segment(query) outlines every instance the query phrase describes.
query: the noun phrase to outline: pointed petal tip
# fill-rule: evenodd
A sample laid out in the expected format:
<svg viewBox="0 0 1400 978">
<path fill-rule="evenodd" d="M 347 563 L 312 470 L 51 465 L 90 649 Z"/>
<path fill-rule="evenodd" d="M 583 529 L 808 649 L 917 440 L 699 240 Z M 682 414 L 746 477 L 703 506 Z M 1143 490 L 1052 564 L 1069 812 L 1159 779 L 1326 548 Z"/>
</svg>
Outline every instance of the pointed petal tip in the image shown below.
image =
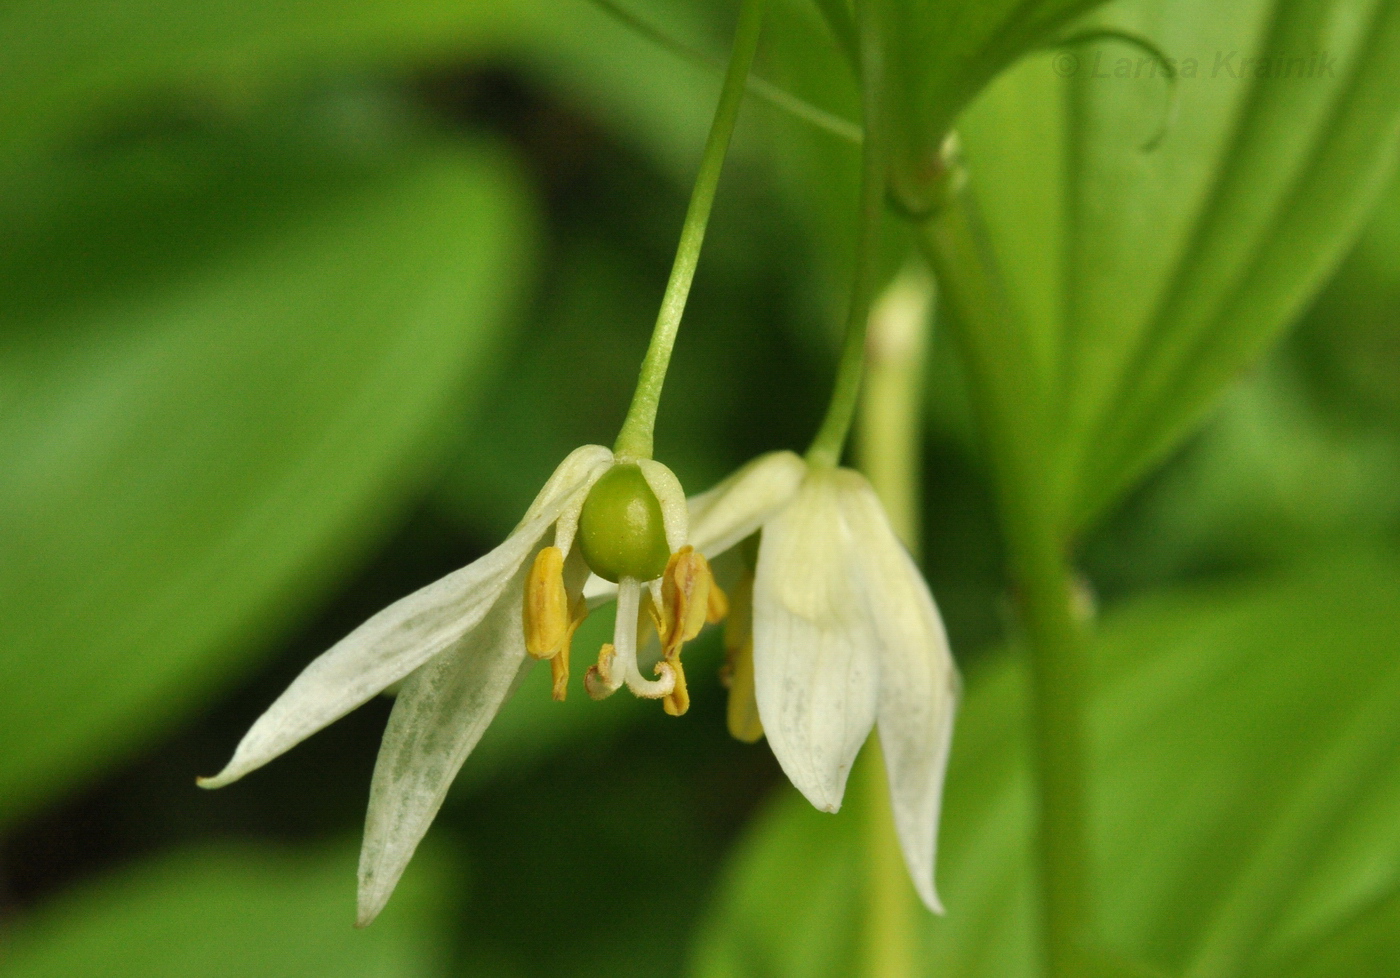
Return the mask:
<svg viewBox="0 0 1400 978">
<path fill-rule="evenodd" d="M 844 792 L 844 779 L 842 784 L 834 787 L 830 785 L 820 784 L 800 784 L 795 781 L 793 783 L 810 804 L 819 811 L 832 814 L 838 813 L 842 807 Z"/>
<path fill-rule="evenodd" d="M 211 790 L 219 789 L 232 783 L 240 778 L 243 772 L 235 771 L 228 767 L 213 776 L 198 776 L 195 780 L 196 785 L 202 789 Z"/>
<path fill-rule="evenodd" d="M 357 914 L 355 927 L 362 929 L 374 922 L 386 906 L 398 880 L 386 888 L 376 876 L 360 876 L 357 899 Z"/>
<path fill-rule="evenodd" d="M 915 887 L 922 902 L 929 911 L 938 916 L 945 916 L 945 909 L 932 885 L 931 881 L 925 881 L 913 880 Z"/>
</svg>

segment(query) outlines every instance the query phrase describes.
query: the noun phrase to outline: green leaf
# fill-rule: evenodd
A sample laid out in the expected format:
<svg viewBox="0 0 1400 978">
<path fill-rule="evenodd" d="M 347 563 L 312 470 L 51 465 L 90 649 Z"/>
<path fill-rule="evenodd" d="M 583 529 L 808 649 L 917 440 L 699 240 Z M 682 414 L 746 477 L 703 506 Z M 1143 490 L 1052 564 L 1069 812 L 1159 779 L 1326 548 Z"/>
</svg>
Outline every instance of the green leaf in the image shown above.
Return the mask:
<svg viewBox="0 0 1400 978">
<path fill-rule="evenodd" d="M 1300 360 L 1322 391 L 1327 406 L 1355 427 L 1368 430 L 1382 428 L 1391 433 L 1400 432 L 1400 386 L 1394 383 L 1393 366 L 1400 354 L 1400 255 L 1400 180 L 1393 179 L 1352 252 L 1310 310 L 1299 332 Z"/>
<path fill-rule="evenodd" d="M 1395 936 L 1400 930 L 1400 892 L 1392 892 L 1357 913 L 1282 966 L 1263 969 L 1258 975 L 1270 978 L 1324 978 L 1341 975 L 1393 975 L 1400 966 L 1400 943 Z"/>
<path fill-rule="evenodd" d="M 1345 539 L 1364 540 L 1386 532 L 1400 516 L 1400 504 L 1393 487 L 1400 482 L 1400 445 L 1386 433 L 1336 421 L 1317 405 L 1317 392 L 1299 376 L 1296 344 L 1289 342 L 1260 368 L 1224 395 L 1214 416 L 1163 471 L 1133 496 L 1114 519 L 1087 543 L 1084 556 L 1089 575 L 1100 589 L 1140 590 L 1211 567 L 1235 567 L 1294 558 Z"/>
<path fill-rule="evenodd" d="M 796 978 L 833 978 L 853 974 L 857 934 L 854 922 L 863 864 L 854 817 L 826 818 L 793 791 L 783 790 L 779 801 L 760 815 L 748 839 L 735 851 L 720 903 L 702 927 L 692 973 L 700 978 L 746 978 L 750 976 Z"/>
<path fill-rule="evenodd" d="M 587 0 L 431 0 L 406 4 L 391 0 L 210 0 L 195 5 L 171 0 L 114 0 L 96 9 L 81 0 L 16 0 L 0 7 L 0 36 L 25 39 L 8 54 L 0 78 L 0 157 L 25 158 L 88 130 L 102 131 L 126 111 L 183 97 L 202 105 L 212 97 L 238 105 L 253 91 L 292 86 L 318 74 L 339 70 L 403 73 L 406 68 L 472 62 L 522 64 L 673 164 L 694 166 L 719 89 L 718 75 L 681 62 Z M 644 5 L 648 20 L 675 36 L 692 39 L 711 26 L 703 9 L 681 0 L 651 0 Z"/>
<path fill-rule="evenodd" d="M 441 925 L 447 866 L 428 849 L 419 853 L 392 905 L 371 929 L 354 930 L 355 850 L 351 845 L 326 854 L 286 853 L 247 846 L 224 846 L 166 854 L 81 886 L 13 922 L 0 941 L 0 977 L 17 978 L 275 978 L 333 975 L 342 978 L 411 978 L 441 974 L 446 955 Z"/>
<path fill-rule="evenodd" d="M 1223 390 L 1297 315 L 1350 244 L 1393 165 L 1400 113 L 1400 7 L 1372 0 L 1264 0 L 1227 4 L 1195 0 L 1141 0 L 1107 8 L 1093 23 L 1102 30 L 1142 37 L 1177 61 L 1174 87 L 1149 53 L 1125 40 L 1097 41 L 1031 60 L 1000 80 L 961 122 L 970 171 L 1014 305 L 1037 337 L 1028 351 L 1045 392 L 1040 410 L 1056 440 L 1046 448 L 1058 472 L 1054 488 L 1070 529 L 1081 527 L 1110 504 L 1197 423 Z M 1165 116 L 1169 127 L 1154 149 L 1143 149 Z"/>
<path fill-rule="evenodd" d="M 197 137 L 135 146 L 108 159 L 64 167 L 9 211 L 0 269 L 0 495 L 0 819 L 12 817 L 199 703 L 276 629 L 308 608 L 394 525 L 444 441 L 443 423 L 484 375 L 522 271 L 527 215 L 511 167 L 494 152 L 442 147 L 354 159 L 276 138 Z"/>
<path fill-rule="evenodd" d="M 887 98 L 891 120 L 891 192 L 910 212 L 927 213 L 931 202 L 925 197 L 929 167 L 937 161 L 943 142 L 959 116 L 992 79 L 1029 52 L 1048 43 L 1071 21 L 1106 2 L 1102 0 L 891 0 L 885 4 L 884 45 L 887 60 Z"/>
<path fill-rule="evenodd" d="M 1392 962 L 1400 951 L 1400 930 L 1375 925 L 1400 881 L 1400 750 L 1400 665 L 1392 652 L 1400 638 L 1400 571 L 1393 558 L 1350 553 L 1282 576 L 1161 595 L 1124 607 L 1105 619 L 1092 647 L 1096 681 L 1090 712 L 1093 752 L 1091 811 L 1099 934 L 1106 958 L 1129 970 L 1214 978 L 1332 953 L 1333 935 L 1350 934 L 1346 961 Z M 1019 657 L 1002 654 L 973 672 L 956 731 L 940 837 L 938 884 L 948 915 L 919 917 L 918 973 L 942 978 L 1031 976 L 1038 973 L 1033 928 L 1025 675 Z M 861 842 L 858 796 L 835 818 L 814 812 L 794 794 L 786 794 L 741 849 L 697 957 L 697 975 L 809 976 L 832 973 L 800 956 L 799 938 L 783 922 L 823 914 L 827 946 L 855 939 L 862 910 L 860 888 L 851 885 L 834 907 L 824 901 L 825 881 L 851 861 Z M 1215 971 L 1205 965 L 1224 948 L 1233 966 Z M 1385 969 L 1303 972 L 1385 976 Z"/>
</svg>

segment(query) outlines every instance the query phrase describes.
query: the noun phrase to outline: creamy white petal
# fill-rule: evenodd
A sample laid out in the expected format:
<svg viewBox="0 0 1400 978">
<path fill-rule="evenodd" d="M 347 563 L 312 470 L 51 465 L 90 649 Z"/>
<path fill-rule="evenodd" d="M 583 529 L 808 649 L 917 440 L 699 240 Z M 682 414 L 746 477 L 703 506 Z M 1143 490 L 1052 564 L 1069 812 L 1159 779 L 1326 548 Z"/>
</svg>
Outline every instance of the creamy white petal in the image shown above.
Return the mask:
<svg viewBox="0 0 1400 978">
<path fill-rule="evenodd" d="M 590 445 L 574 450 L 556 470 L 526 515 L 525 520 L 529 520 L 540 500 L 553 493 L 564 493 L 566 501 L 559 513 L 556 528 L 555 543 L 567 556 L 571 551 L 581 512 L 589 490 L 614 462 L 613 452 L 601 446 Z M 568 488 L 571 484 L 577 486 L 570 496 Z M 580 481 L 577 476 L 582 473 L 586 473 Z"/>
<path fill-rule="evenodd" d="M 583 487 L 591 487 L 613 464 L 613 453 L 605 447 L 596 445 L 585 445 L 574 450 L 559 465 L 534 500 L 521 521 L 521 526 L 535 519 L 546 509 L 552 509 L 557 517 L 575 494 Z"/>
<path fill-rule="evenodd" d="M 712 557 L 732 547 L 751 535 L 793 499 L 807 471 L 806 463 L 791 451 L 767 453 L 754 459 L 709 490 L 690 499 L 690 544 L 707 557 Z"/>
<path fill-rule="evenodd" d="M 255 723 L 241 741 L 230 763 L 218 775 L 198 781 L 205 788 L 220 788 L 255 770 L 386 689 L 450 646 L 477 625 L 499 599 L 539 541 L 570 500 L 599 477 L 611 462 L 611 452 L 598 446 L 586 446 L 573 452 L 556 470 L 519 525 L 501 545 L 478 560 L 383 609 L 311 663 Z"/>
<path fill-rule="evenodd" d="M 689 516 L 687 502 L 681 483 L 670 469 L 663 464 L 650 459 L 639 459 L 637 463 L 648 485 L 657 499 L 661 509 L 664 529 L 669 550 L 673 553 L 687 545 Z"/>
<path fill-rule="evenodd" d="M 877 637 L 855 574 L 852 536 L 838 500 L 843 472 L 812 473 L 787 507 L 764 526 L 753 592 L 754 661 L 756 694 L 764 731 L 778 761 L 793 784 L 820 810 L 838 810 L 851 766 L 875 721 L 878 690 Z"/>
<path fill-rule="evenodd" d="M 922 900 L 934 912 L 942 913 L 934 882 L 937 832 L 944 781 L 959 690 L 959 678 L 940 615 L 921 573 L 897 538 L 874 491 L 857 475 L 841 494 L 841 507 L 855 538 L 859 581 L 869 603 L 880 642 L 878 724 L 887 771 L 895 822 L 909 873 Z"/>
<path fill-rule="evenodd" d="M 381 911 L 441 805 L 456 774 L 496 714 L 532 664 L 525 647 L 522 626 L 524 569 L 515 577 L 505 599 L 497 603 L 479 625 L 443 654 L 425 664 L 404 683 L 388 721 L 373 776 L 360 861 L 358 926 L 369 924 Z"/>
</svg>

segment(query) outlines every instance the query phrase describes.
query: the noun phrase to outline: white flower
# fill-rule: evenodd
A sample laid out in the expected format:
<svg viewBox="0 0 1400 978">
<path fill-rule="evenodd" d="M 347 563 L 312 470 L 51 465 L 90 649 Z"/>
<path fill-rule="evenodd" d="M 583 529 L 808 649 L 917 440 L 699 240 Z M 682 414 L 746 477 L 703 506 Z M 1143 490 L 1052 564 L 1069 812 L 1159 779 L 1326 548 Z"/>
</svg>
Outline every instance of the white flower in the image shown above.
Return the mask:
<svg viewBox="0 0 1400 978">
<path fill-rule="evenodd" d="M 401 680 L 373 775 L 359 873 L 359 925 L 366 925 L 380 912 L 442 803 L 455 776 L 489 724 L 535 659 L 549 659 L 555 674 L 555 697 L 562 699 L 568 676 L 569 641 L 586 611 L 581 592 L 590 567 L 642 568 L 647 580 L 621 576 L 618 591 L 634 617 L 620 614 L 615 646 L 605 646 L 607 692 L 625 683 L 640 695 L 666 699 L 670 712 L 684 712 L 680 644 L 700 628 L 684 599 L 708 600 L 708 565 L 686 545 L 688 518 L 683 492 L 671 471 L 657 462 L 617 458 L 605 447 L 587 445 L 572 452 L 552 475 L 514 531 L 488 555 L 385 608 L 312 662 L 247 732 L 225 770 L 198 783 L 207 788 L 222 787 L 255 770 Z M 663 628 L 673 622 L 667 658 L 656 667 L 657 679 L 642 678 L 635 661 L 638 603 L 645 587 Z M 619 511 L 634 535 L 611 533 L 609 504 Z M 593 493 L 612 473 L 620 473 L 622 492 Z M 591 519 L 586 509 L 601 496 L 603 516 Z M 626 544 L 646 550 L 640 563 Z M 590 545 L 603 556 L 585 563 Z"/>
<path fill-rule="evenodd" d="M 789 780 L 819 809 L 838 810 L 853 761 L 874 725 L 878 723 L 896 825 L 907 865 L 917 890 L 928 908 L 941 913 L 933 881 L 938 817 L 959 683 L 940 616 L 922 576 L 893 531 L 873 488 L 852 470 L 812 468 L 790 452 L 762 456 L 691 503 L 691 544 L 711 558 L 762 529 L 752 581 L 751 633 L 745 627 L 745 584 L 735 588 L 730 634 L 731 731 L 749 741 L 764 733 Z"/>
</svg>

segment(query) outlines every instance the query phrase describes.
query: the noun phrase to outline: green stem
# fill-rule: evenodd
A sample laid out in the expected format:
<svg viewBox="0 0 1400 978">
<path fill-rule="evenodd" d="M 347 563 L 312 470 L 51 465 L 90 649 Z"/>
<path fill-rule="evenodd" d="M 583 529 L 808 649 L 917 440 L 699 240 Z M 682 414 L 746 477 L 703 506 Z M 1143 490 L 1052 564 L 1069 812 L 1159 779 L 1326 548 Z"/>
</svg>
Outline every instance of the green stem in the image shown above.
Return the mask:
<svg viewBox="0 0 1400 978">
<path fill-rule="evenodd" d="M 848 142 L 859 144 L 863 137 L 861 127 L 840 116 L 823 109 L 754 74 L 749 74 L 746 83 L 749 93 L 766 101 L 774 107 Z M 596 6 L 636 33 L 677 57 L 699 67 L 718 70 L 725 68 L 722 62 L 659 29 L 614 0 L 591 0 Z"/>
<path fill-rule="evenodd" d="M 635 458 L 651 458 L 655 420 L 668 366 L 701 251 L 723 164 L 744 95 L 747 77 L 755 57 L 766 0 L 743 0 L 730 61 L 685 218 L 672 269 L 630 407 L 615 444 L 615 453 Z"/>
<path fill-rule="evenodd" d="M 924 403 L 923 372 L 927 326 L 932 299 L 932 280 L 922 265 L 915 264 L 902 271 L 873 304 L 866 343 L 867 358 L 864 384 L 857 420 L 856 443 L 858 463 L 878 493 L 893 527 L 911 552 L 917 554 L 921 527 L 921 444 Z"/>
<path fill-rule="evenodd" d="M 865 860 L 864 898 L 866 902 L 865 924 L 862 932 L 860 975 L 864 978 L 911 978 L 915 973 L 915 958 L 918 904 L 904 863 L 895 825 L 884 762 L 878 736 L 873 732 L 857 762 L 853 775 L 857 788 L 863 796 L 862 817 L 863 853 Z"/>
<path fill-rule="evenodd" d="M 974 405 L 996 468 L 998 498 L 1010 564 L 1031 654 L 1032 729 L 1038 800 L 1037 850 L 1043 945 L 1047 974 L 1053 978 L 1078 975 L 1090 913 L 1085 811 L 1084 717 L 1086 677 L 1060 518 L 1043 483 L 1049 460 L 1044 453 L 1047 397 L 1031 358 L 1028 340 L 1003 291 L 994 260 L 965 180 L 956 172 L 946 179 L 945 201 L 920 225 L 920 245 L 934 270 L 949 323 L 968 372 Z"/>
<path fill-rule="evenodd" d="M 918 551 L 922 428 L 922 376 L 925 330 L 932 286 L 921 268 L 903 273 L 875 304 L 870 316 L 868 369 L 859 408 L 858 462 L 885 506 L 893 528 L 915 555 Z M 857 789 L 862 795 L 866 909 L 861 974 L 867 978 L 910 978 L 914 973 L 919 902 L 909 880 L 895 826 L 885 767 L 877 735 L 872 735 L 859 759 L 853 777 Z"/>
<path fill-rule="evenodd" d="M 878 273 L 879 244 L 886 189 L 885 139 L 882 132 L 881 113 L 885 70 L 877 8 L 883 0 L 863 0 L 856 9 L 861 59 L 862 106 L 865 134 L 862 149 L 859 228 L 856 246 L 855 271 L 846 322 L 844 341 L 832 395 L 823 423 L 807 451 L 807 459 L 812 466 L 831 467 L 838 465 L 853 419 L 861 385 L 864 362 L 866 331 Z"/>
</svg>

